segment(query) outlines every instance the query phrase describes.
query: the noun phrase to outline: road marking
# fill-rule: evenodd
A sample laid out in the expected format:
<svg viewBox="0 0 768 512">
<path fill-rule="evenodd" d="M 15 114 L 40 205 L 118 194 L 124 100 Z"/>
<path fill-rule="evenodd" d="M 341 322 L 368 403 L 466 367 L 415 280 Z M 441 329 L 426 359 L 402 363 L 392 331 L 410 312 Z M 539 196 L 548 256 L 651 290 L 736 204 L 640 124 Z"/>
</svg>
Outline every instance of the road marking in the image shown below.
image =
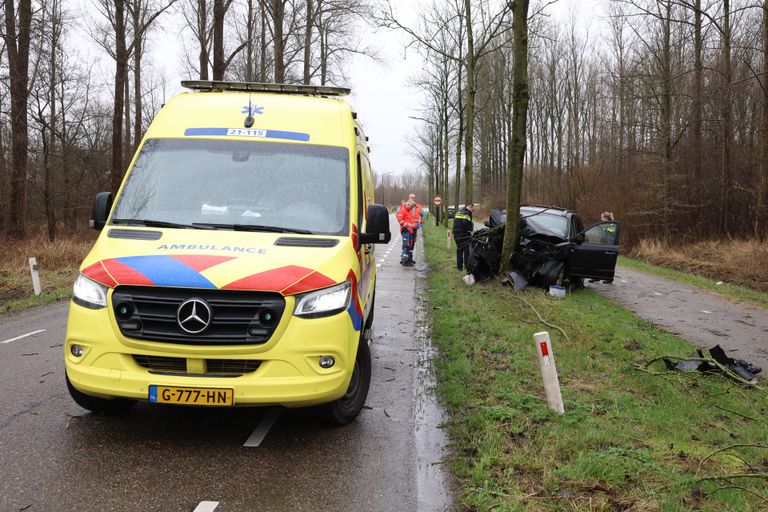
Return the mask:
<svg viewBox="0 0 768 512">
<path fill-rule="evenodd" d="M 263 441 L 270 429 L 281 414 L 281 408 L 277 407 L 273 407 L 267 412 L 251 435 L 243 446 L 248 447 L 258 447 Z"/>
<path fill-rule="evenodd" d="M 7 344 L 17 340 L 21 339 L 41 333 L 46 331 L 46 329 L 41 329 L 29 333 L 12 338 L 0 342 L 0 344 Z"/>
<path fill-rule="evenodd" d="M 220 502 L 214 501 L 201 501 L 198 505 L 193 512 L 212 512 L 216 509 Z"/>
<path fill-rule="evenodd" d="M 712 312 L 710 311 L 705 310 L 701 310 L 702 313 L 708 314 L 712 314 Z"/>
<path fill-rule="evenodd" d="M 378 268 L 382 267 L 381 266 L 381 264 L 379 263 L 375 266 Z"/>
<path fill-rule="evenodd" d="M 663 296 L 663 294 L 659 292 L 654 292 L 655 295 L 659 296 Z"/>
</svg>

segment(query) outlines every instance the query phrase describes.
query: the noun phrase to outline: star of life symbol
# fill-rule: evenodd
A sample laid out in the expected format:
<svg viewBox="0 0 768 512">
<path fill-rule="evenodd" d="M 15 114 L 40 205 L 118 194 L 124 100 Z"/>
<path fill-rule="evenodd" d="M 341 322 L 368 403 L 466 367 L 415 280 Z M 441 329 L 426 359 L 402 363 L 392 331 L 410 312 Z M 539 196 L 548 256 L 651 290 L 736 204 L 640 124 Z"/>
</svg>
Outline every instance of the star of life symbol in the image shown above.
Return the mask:
<svg viewBox="0 0 768 512">
<path fill-rule="evenodd" d="M 243 114 L 252 115 L 250 116 L 257 115 L 262 115 L 264 112 L 264 107 L 262 106 L 253 106 L 249 107 L 248 105 L 242 107 L 241 112 Z"/>
<path fill-rule="evenodd" d="M 203 299 L 191 298 L 182 303 L 177 310 L 177 321 L 182 330 L 190 334 L 198 334 L 204 331 L 210 325 L 212 318 L 212 313 L 210 307 Z"/>
</svg>

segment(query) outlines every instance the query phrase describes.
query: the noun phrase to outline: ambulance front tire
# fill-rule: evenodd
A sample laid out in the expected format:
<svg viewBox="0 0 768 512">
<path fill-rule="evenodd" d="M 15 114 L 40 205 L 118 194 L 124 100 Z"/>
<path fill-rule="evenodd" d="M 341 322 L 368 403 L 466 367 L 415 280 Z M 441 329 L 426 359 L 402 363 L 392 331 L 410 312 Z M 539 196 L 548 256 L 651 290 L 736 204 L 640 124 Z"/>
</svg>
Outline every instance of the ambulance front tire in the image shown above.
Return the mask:
<svg viewBox="0 0 768 512">
<path fill-rule="evenodd" d="M 351 423 L 359 414 L 365 403 L 370 385 L 371 375 L 371 356 L 370 349 L 366 340 L 362 336 L 359 345 L 353 373 L 347 391 L 344 396 L 327 405 L 327 414 L 331 422 L 337 425 L 345 425 Z"/>
<path fill-rule="evenodd" d="M 115 414 L 127 411 L 137 402 L 134 400 L 123 398 L 105 399 L 91 396 L 81 392 L 72 385 L 68 377 L 65 374 L 67 388 L 73 400 L 81 407 L 94 413 L 102 413 Z"/>
</svg>

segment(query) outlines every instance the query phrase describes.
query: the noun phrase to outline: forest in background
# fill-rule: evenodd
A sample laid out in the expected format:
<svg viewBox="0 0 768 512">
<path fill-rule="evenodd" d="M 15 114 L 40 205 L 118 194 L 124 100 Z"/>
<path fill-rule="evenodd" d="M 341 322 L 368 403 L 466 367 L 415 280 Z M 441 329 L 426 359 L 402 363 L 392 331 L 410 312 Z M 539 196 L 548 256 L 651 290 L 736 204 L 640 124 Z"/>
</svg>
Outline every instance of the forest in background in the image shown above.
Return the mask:
<svg viewBox="0 0 768 512">
<path fill-rule="evenodd" d="M 414 115 L 424 123 L 407 141 L 421 168 L 400 174 L 378 171 L 378 200 L 393 205 L 413 190 L 424 204 L 436 193 L 445 196 L 444 207 L 472 200 L 502 208 L 510 174 L 513 54 L 511 1 L 443 0 L 422 6 L 417 25 L 402 24 L 397 11 L 387 0 L 90 0 L 6 0 L 0 16 L 0 229 L 14 237 L 44 229 L 49 239 L 83 229 L 95 191 L 115 189 L 146 126 L 165 100 L 164 74 L 144 57 L 168 37 L 183 39 L 186 56 L 184 67 L 189 77 L 342 85 L 344 61 L 352 54 L 366 51 L 364 21 L 399 31 L 426 57 L 427 65 L 411 84 L 427 92 L 428 102 Z M 529 19 L 529 107 L 527 149 L 522 194 L 524 202 L 573 207 L 589 218 L 606 209 L 624 221 L 624 240 L 633 243 L 644 238 L 691 240 L 733 237 L 765 239 L 767 226 L 768 118 L 766 79 L 768 6 L 755 0 L 610 0 L 600 12 L 578 11 L 568 20 L 548 15 L 552 2 L 532 3 Z M 71 33 L 84 30 L 115 72 L 110 84 L 96 78 L 95 63 L 82 60 Z M 180 34 L 161 30 L 172 19 L 182 27 Z"/>
<path fill-rule="evenodd" d="M 166 73 L 162 63 L 148 62 L 147 55 L 170 39 L 182 39 L 185 52 L 184 71 L 187 77 L 200 79 L 341 85 L 344 64 L 351 54 L 370 53 L 356 27 L 367 19 L 371 7 L 363 0 L 80 0 L 4 0 L 0 17 L 0 230 L 15 239 L 44 231 L 49 240 L 84 230 L 96 191 L 116 190 L 146 127 L 165 101 Z M 90 62 L 83 59 L 83 49 L 75 34 L 82 31 L 102 52 Z M 111 61 L 112 80 L 98 79 L 96 70 L 102 58 Z M 166 28 L 180 26 L 180 32 Z"/>
<path fill-rule="evenodd" d="M 529 19 L 529 100 L 527 150 L 522 193 L 523 201 L 579 209 L 587 218 L 596 219 L 600 211 L 611 210 L 623 223 L 624 241 L 632 245 L 643 237 L 680 241 L 736 237 L 765 239 L 768 160 L 768 92 L 766 80 L 768 7 L 764 2 L 737 0 L 616 0 L 604 2 L 602 12 L 577 11 L 566 22 L 547 15 L 546 3 L 532 4 Z M 412 148 L 422 164 L 424 194 L 449 197 L 445 204 L 461 204 L 471 199 L 490 207 L 503 207 L 510 168 L 513 52 L 509 2 L 439 1 L 422 14 L 418 26 L 403 26 L 394 14 L 384 13 L 385 22 L 408 33 L 430 64 L 416 80 L 430 93 L 420 115 L 424 123 Z M 467 144 L 467 128 L 473 129 L 471 146 Z"/>
</svg>

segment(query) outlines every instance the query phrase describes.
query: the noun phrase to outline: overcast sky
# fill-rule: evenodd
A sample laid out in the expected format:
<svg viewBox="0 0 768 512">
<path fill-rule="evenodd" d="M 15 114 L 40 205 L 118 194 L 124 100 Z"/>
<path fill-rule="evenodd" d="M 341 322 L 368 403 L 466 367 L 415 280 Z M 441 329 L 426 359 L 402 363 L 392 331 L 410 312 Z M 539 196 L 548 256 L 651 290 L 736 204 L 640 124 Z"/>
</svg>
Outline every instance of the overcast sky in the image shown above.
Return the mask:
<svg viewBox="0 0 768 512">
<path fill-rule="evenodd" d="M 379 174 L 400 174 L 407 170 L 418 170 L 418 164 L 412 155 L 407 141 L 413 137 L 420 122 L 410 116 L 420 116 L 419 107 L 424 103 L 423 92 L 407 85 L 423 66 L 423 59 L 414 48 L 404 50 L 408 40 L 403 33 L 390 30 L 365 27 L 363 35 L 365 45 L 375 48 L 381 62 L 360 56 L 354 57 L 345 70 L 352 93 L 349 99 L 359 116 L 369 137 L 374 170 Z M 170 96 L 181 91 L 179 80 L 189 78 L 184 71 L 184 51 L 180 34 L 182 21 L 180 14 L 164 17 L 162 25 L 149 40 L 150 57 L 145 59 L 157 72 L 163 73 L 168 81 L 167 91 Z M 87 62 L 100 62 L 93 70 L 95 83 L 111 84 L 114 76 L 114 64 L 87 34 L 87 28 L 80 23 L 71 34 Z M 580 24 L 594 24 L 599 15 L 601 0 L 560 0 L 547 8 L 547 12 L 562 20 L 574 14 Z M 392 0 L 399 20 L 409 26 L 415 26 L 417 14 L 415 6 L 424 2 L 411 0 Z M 86 20 L 98 16 L 94 10 L 92 0 L 71 0 L 78 4 L 73 13 L 84 12 L 93 13 L 79 19 Z"/>
</svg>

